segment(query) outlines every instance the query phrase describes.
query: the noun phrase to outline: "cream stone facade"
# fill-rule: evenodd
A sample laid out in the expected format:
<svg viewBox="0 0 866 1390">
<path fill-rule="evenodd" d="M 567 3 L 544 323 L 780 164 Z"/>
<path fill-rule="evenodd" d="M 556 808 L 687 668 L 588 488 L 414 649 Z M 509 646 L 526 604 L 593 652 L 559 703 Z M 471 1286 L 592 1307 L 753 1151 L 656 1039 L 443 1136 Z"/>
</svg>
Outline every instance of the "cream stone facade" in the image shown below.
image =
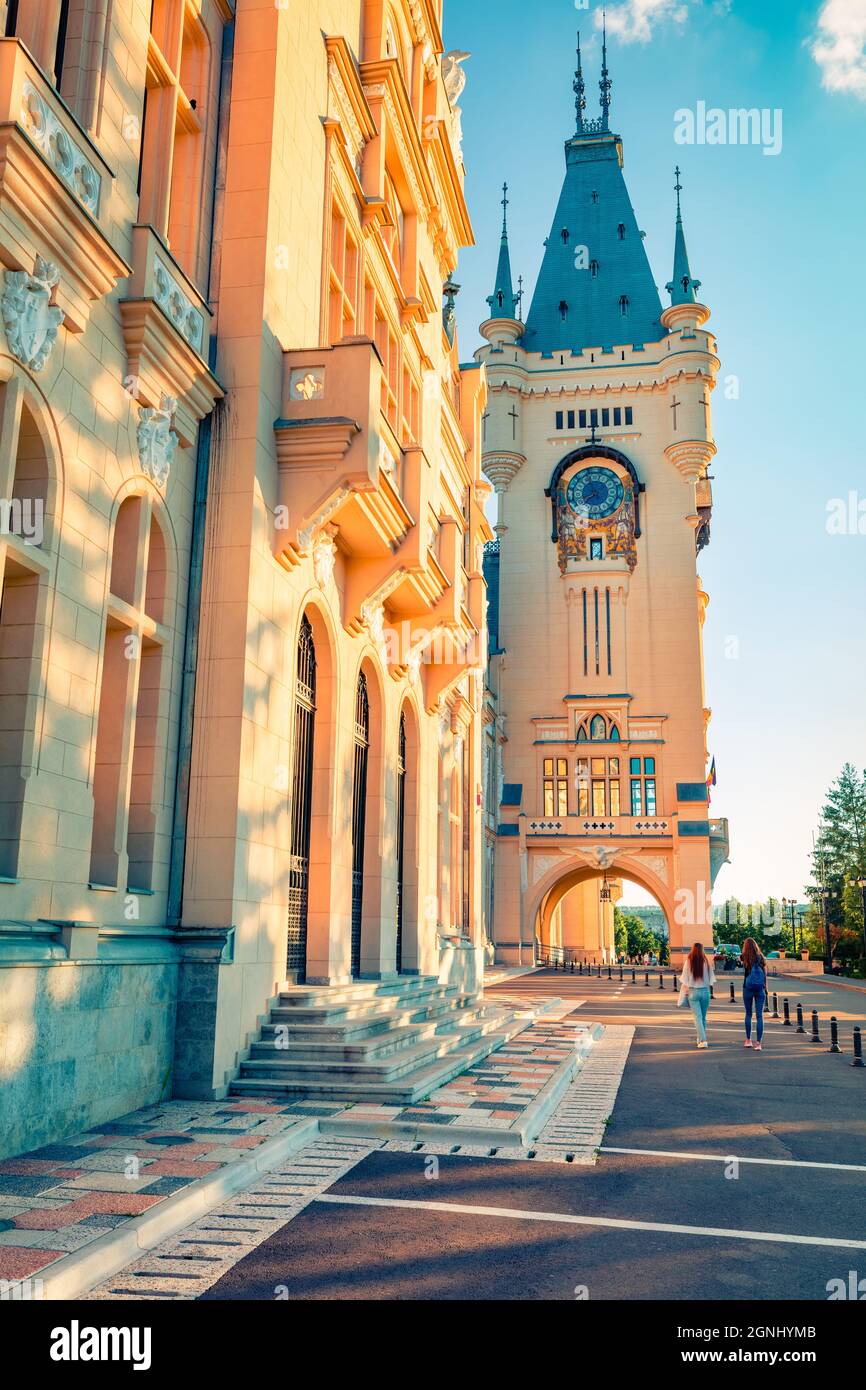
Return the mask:
<svg viewBox="0 0 866 1390">
<path fill-rule="evenodd" d="M 5 479 L 0 640 L 3 721 L 0 952 L 0 1118 L 5 1152 L 15 1152 L 167 1096 L 225 1095 L 280 990 L 418 975 L 477 989 L 484 960 L 483 777 L 485 594 L 481 551 L 491 538 L 478 444 L 488 388 L 483 364 L 460 365 L 453 315 L 458 250 L 470 243 L 454 65 L 442 67 L 441 0 L 322 0 L 301 6 L 265 0 L 20 0 L 0 8 L 0 250 L 4 341 L 0 345 L 0 465 Z"/>
<path fill-rule="evenodd" d="M 609 959 L 614 948 L 612 911 L 625 877 L 651 893 L 666 913 L 673 955 L 711 937 L 711 884 L 727 852 L 727 826 L 708 819 L 707 732 L 710 716 L 703 675 L 702 628 L 707 602 L 695 561 L 710 535 L 712 438 L 710 402 L 719 366 L 716 342 L 689 268 L 679 211 L 671 307 L 662 311 L 622 173 L 623 143 L 609 125 L 610 84 L 604 52 L 601 117 L 586 119 L 582 70 L 576 73 L 577 132 L 566 144 L 566 177 L 529 313 L 524 323 L 512 285 L 506 226 L 479 361 L 487 368 L 490 390 L 482 464 L 498 495 L 497 545 L 488 558 L 495 631 L 490 674 L 503 750 L 495 859 L 494 936 L 498 961 L 529 963 L 534 946 L 569 948 L 574 958 Z"/>
</svg>

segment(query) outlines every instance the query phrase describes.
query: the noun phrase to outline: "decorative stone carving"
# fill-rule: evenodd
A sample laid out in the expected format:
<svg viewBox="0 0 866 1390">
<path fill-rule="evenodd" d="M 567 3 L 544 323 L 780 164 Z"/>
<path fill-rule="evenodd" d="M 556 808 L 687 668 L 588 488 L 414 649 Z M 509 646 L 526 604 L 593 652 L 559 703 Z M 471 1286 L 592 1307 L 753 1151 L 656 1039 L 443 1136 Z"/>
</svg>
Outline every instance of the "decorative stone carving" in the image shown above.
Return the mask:
<svg viewBox="0 0 866 1390">
<path fill-rule="evenodd" d="M 640 862 L 665 883 L 668 883 L 668 867 L 666 858 L 663 856 L 657 856 L 641 855 Z"/>
<path fill-rule="evenodd" d="M 349 486 L 344 484 L 337 491 L 315 517 L 310 520 L 309 524 L 298 531 L 297 543 L 299 551 L 304 554 L 310 551 L 317 534 L 327 521 L 338 509 L 348 495 L 350 490 Z"/>
<path fill-rule="evenodd" d="M 4 291 L 0 305 L 9 348 L 13 355 L 33 371 L 41 370 L 49 356 L 56 340 L 59 328 L 64 318 L 62 310 L 50 303 L 52 293 L 60 278 L 59 270 L 55 265 L 37 256 L 32 274 L 26 271 L 5 271 Z"/>
<path fill-rule="evenodd" d="M 322 399 L 324 395 L 324 369 L 306 368 L 292 370 L 290 378 L 290 393 L 292 398 L 305 401 L 318 400 Z"/>
<path fill-rule="evenodd" d="M 140 418 L 137 433 L 140 465 L 143 472 L 160 488 L 165 487 L 178 444 L 178 437 L 171 428 L 172 418 L 177 403 L 174 397 L 162 394 L 159 407 L 140 407 Z"/>
<path fill-rule="evenodd" d="M 549 855 L 533 856 L 532 861 L 533 868 L 532 875 L 532 882 L 537 883 L 546 875 L 549 870 L 560 865 L 562 861 L 561 854 Z"/>
<path fill-rule="evenodd" d="M 22 92 L 20 122 L 27 134 L 51 167 L 76 198 L 95 218 L 98 214 L 102 179 L 96 169 L 73 140 L 52 110 L 31 82 L 25 78 Z"/>
<path fill-rule="evenodd" d="M 196 308 L 175 277 L 160 258 L 154 260 L 153 281 L 154 299 L 180 334 L 201 357 L 203 349 L 204 318 L 201 312 Z"/>
<path fill-rule="evenodd" d="M 321 532 L 314 541 L 312 554 L 314 575 L 317 585 L 323 590 L 329 586 L 333 578 L 335 566 L 337 549 L 332 536 L 326 532 Z"/>
<path fill-rule="evenodd" d="M 369 631 L 372 642 L 379 651 L 383 650 L 386 644 L 384 606 L 381 602 L 369 601 L 362 605 L 361 616 Z"/>
</svg>

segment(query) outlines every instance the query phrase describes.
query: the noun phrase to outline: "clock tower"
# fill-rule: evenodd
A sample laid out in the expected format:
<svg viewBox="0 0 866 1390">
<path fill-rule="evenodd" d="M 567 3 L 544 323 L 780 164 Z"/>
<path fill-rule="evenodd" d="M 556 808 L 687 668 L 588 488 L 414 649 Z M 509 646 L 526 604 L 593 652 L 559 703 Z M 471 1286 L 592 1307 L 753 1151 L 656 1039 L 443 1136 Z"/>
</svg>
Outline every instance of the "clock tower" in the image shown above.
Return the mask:
<svg viewBox="0 0 866 1390">
<path fill-rule="evenodd" d="M 496 705 L 499 748 L 492 923 L 498 961 L 528 963 L 535 941 L 590 959 L 609 959 L 613 949 L 613 906 L 625 878 L 654 896 L 667 918 L 673 962 L 697 940 L 712 943 L 711 888 L 727 852 L 727 822 L 710 819 L 707 784 L 707 731 L 710 715 L 704 690 L 702 628 L 708 599 L 697 572 L 698 556 L 710 539 L 712 435 L 710 402 L 719 366 L 709 310 L 699 299 L 686 248 L 677 169 L 674 271 L 663 310 L 624 179 L 622 139 L 610 129 L 610 81 L 604 43 L 600 117 L 588 120 L 580 49 L 575 77 L 576 129 L 565 145 L 565 177 L 526 321 L 513 288 L 506 219 L 479 360 L 486 364 L 490 391 L 482 465 L 498 496 L 497 539 L 488 558 L 492 642 L 490 682 Z"/>
</svg>

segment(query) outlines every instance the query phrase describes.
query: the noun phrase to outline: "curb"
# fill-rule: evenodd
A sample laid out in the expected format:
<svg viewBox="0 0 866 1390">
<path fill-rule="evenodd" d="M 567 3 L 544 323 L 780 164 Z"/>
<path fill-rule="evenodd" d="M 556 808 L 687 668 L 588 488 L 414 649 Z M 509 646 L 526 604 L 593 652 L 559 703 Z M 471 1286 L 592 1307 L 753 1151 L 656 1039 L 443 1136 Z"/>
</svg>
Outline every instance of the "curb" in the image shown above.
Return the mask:
<svg viewBox="0 0 866 1390">
<path fill-rule="evenodd" d="M 239 1160 L 217 1173 L 208 1174 L 122 1226 L 56 1261 L 35 1276 L 43 1279 L 45 1301 L 68 1300 L 78 1297 L 121 1270 L 142 1253 L 182 1230 L 229 1198 L 251 1186 L 257 1177 L 273 1168 L 319 1136 L 319 1120 L 313 1118 L 298 1123 L 283 1133 L 265 1141 L 249 1158 Z"/>
<path fill-rule="evenodd" d="M 823 983 L 839 989 L 862 993 L 866 993 L 866 984 L 862 984 L 840 980 L 836 977 L 823 975 L 799 975 L 789 974 L 787 978 L 810 982 Z M 781 979 L 786 977 L 781 975 L 773 978 Z"/>
</svg>

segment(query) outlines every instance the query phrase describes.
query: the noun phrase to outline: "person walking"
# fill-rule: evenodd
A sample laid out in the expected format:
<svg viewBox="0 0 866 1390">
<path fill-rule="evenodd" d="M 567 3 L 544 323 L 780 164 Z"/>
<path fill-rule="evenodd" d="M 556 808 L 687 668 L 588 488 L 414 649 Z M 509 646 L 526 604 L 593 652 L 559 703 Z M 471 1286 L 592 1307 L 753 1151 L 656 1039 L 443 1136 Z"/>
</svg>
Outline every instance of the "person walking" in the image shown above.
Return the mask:
<svg viewBox="0 0 866 1390">
<path fill-rule="evenodd" d="M 762 1043 L 764 1027 L 764 1012 L 767 990 L 767 969 L 766 962 L 753 938 L 748 938 L 743 945 L 741 956 L 744 971 L 743 998 L 745 1013 L 745 1028 L 746 1038 L 744 1046 L 758 1051 L 762 1050 Z M 752 1044 L 752 1023 L 753 1009 L 756 1017 L 756 1041 Z"/>
<path fill-rule="evenodd" d="M 711 995 L 711 988 L 715 983 L 715 975 L 712 960 L 707 956 L 701 943 L 694 944 L 688 956 L 680 978 L 681 991 L 679 1005 L 689 1004 L 695 1020 L 698 1049 L 708 1049 L 706 1022 Z"/>
</svg>

